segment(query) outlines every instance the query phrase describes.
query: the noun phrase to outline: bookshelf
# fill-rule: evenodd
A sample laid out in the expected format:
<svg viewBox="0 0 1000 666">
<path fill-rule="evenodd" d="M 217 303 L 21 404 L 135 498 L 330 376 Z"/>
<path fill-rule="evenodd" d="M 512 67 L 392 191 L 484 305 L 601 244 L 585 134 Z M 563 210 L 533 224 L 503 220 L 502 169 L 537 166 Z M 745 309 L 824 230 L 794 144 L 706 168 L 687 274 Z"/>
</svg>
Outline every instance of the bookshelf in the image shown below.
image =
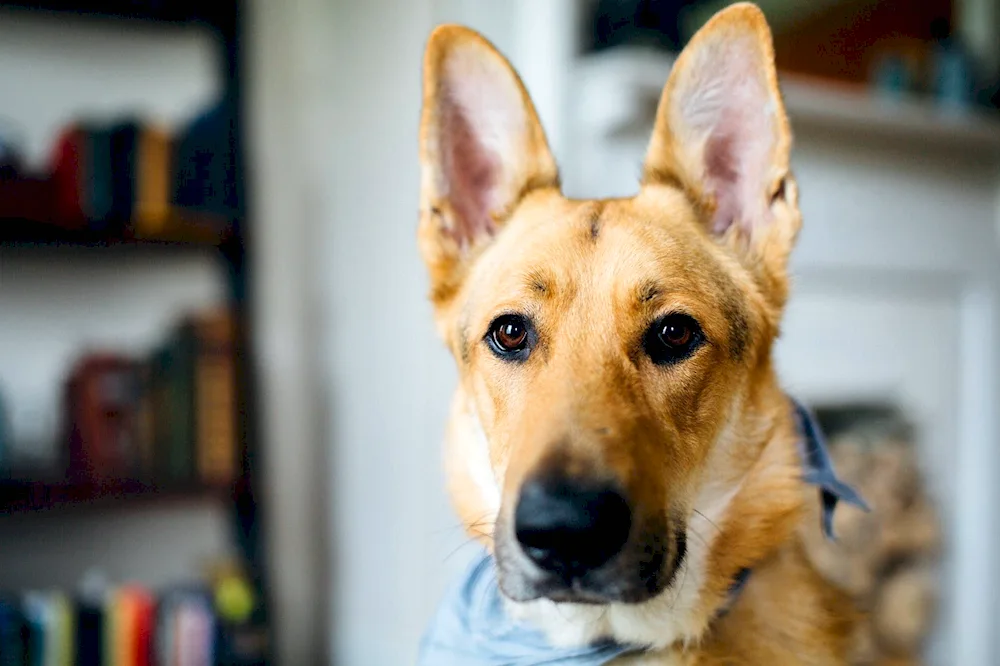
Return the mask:
<svg viewBox="0 0 1000 666">
<path fill-rule="evenodd" d="M 5 8 L 18 8 L 39 12 L 70 14 L 156 23 L 202 23 L 217 27 L 230 34 L 236 26 L 236 2 L 232 0 L 221 0 L 209 3 L 192 0 L 5 0 L 0 5 Z"/>
<path fill-rule="evenodd" d="M 233 489 L 226 486 L 203 484 L 173 487 L 165 487 L 134 481 L 125 480 L 100 484 L 28 481 L 0 481 L 0 513 L 33 513 L 49 511 L 114 511 L 140 509 L 149 504 L 219 502 L 231 502 L 233 497 Z"/>
<path fill-rule="evenodd" d="M 191 231 L 153 237 L 145 237 L 128 232 L 116 234 L 83 229 L 79 230 L 68 229 L 46 221 L 21 217 L 4 217 L 0 214 L 0 246 L 35 246 L 46 247 L 69 246 L 91 247 L 140 246 L 148 248 L 173 249 L 181 248 L 192 249 L 204 249 L 221 248 L 232 243 L 239 243 L 239 239 L 230 237 L 229 233 L 214 231 L 196 223 L 191 224 Z M 180 221 L 170 226 L 177 227 L 182 226 L 184 222 Z"/>
<path fill-rule="evenodd" d="M 46 20 L 59 21 L 68 18 L 119 26 L 141 24 L 143 32 L 189 25 L 208 29 L 219 55 L 222 103 L 229 106 L 230 154 L 227 183 L 234 191 L 234 203 L 225 213 L 178 207 L 171 210 L 165 233 L 139 234 L 129 219 L 109 230 L 87 228 L 29 204 L 46 196 L 40 188 L 38 197 L 10 196 L 13 187 L 26 184 L 0 180 L 0 260 L 5 249 L 45 253 L 86 248 L 89 261 L 113 261 L 120 252 L 139 252 L 167 256 L 178 253 L 209 253 L 220 265 L 226 301 L 234 317 L 235 428 L 238 458 L 236 482 L 228 486 L 202 482 L 158 484 L 129 480 L 91 482 L 41 478 L 0 480 L 0 516 L 19 514 L 21 523 L 82 512 L 107 514 L 110 521 L 120 511 L 143 511 L 149 507 L 200 505 L 209 504 L 220 507 L 229 515 L 233 540 L 267 609 L 268 589 L 263 563 L 257 488 L 260 482 L 256 441 L 253 334 L 249 327 L 253 291 L 247 272 L 247 254 L 252 244 L 252 231 L 247 221 L 248 201 L 244 189 L 245 157 L 242 97 L 244 75 L 241 36 L 241 3 L 237 0 L 205 2 L 195 0 L 0 0 L 0 10 Z"/>
</svg>

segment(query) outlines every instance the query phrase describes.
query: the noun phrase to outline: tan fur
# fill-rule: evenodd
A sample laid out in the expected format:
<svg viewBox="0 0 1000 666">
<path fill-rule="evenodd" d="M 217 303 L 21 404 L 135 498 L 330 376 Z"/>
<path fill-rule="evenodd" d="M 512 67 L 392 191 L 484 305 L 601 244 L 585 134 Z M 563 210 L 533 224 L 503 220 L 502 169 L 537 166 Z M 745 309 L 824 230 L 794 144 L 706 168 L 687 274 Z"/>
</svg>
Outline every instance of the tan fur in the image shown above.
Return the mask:
<svg viewBox="0 0 1000 666">
<path fill-rule="evenodd" d="M 555 165 L 525 88 L 500 54 L 479 35 L 458 26 L 441 26 L 430 38 L 425 62 L 421 149 L 422 180 L 419 245 L 429 269 L 438 329 L 457 360 L 460 378 L 448 431 L 446 457 L 450 490 L 457 512 L 469 531 L 489 547 L 510 539 L 510 513 L 524 478 L 559 454 L 562 465 L 611 473 L 624 484 L 638 511 L 685 523 L 691 554 L 669 588 L 659 597 L 636 605 L 612 604 L 600 610 L 542 601 L 511 605 L 511 612 L 541 624 L 556 642 L 579 642 L 607 636 L 656 645 L 657 650 L 623 664 L 843 664 L 853 613 L 845 597 L 821 581 L 802 551 L 797 533 L 818 521 L 817 492 L 801 483 L 795 426 L 771 364 L 771 350 L 788 290 L 786 263 L 800 225 L 795 184 L 788 170 L 791 135 L 779 96 L 769 29 L 756 6 L 740 4 L 721 12 L 697 35 L 679 59 L 664 92 L 639 194 L 627 200 L 573 201 L 561 196 Z M 704 185 L 698 137 L 690 137 L 671 109 L 678 86 L 690 86 L 690 60 L 733 40 L 748 42 L 761 61 L 760 82 L 778 103 L 771 121 L 776 138 L 760 196 L 768 224 L 748 230 L 735 224 L 719 237 L 706 228 L 716 203 Z M 460 243 L 453 232 L 458 222 L 443 174 L 447 161 L 440 137 L 455 77 L 477 76 L 478 71 L 500 76 L 499 93 L 520 96 L 509 151 L 501 155 L 502 174 L 490 203 L 490 232 Z M 656 367 L 643 355 L 638 341 L 654 315 L 680 309 L 697 319 L 710 342 L 682 365 Z M 482 340 L 496 315 L 513 310 L 531 315 L 540 332 L 532 362 L 516 367 L 495 359 Z M 729 613 L 716 620 L 734 576 L 747 566 L 755 573 Z"/>
</svg>

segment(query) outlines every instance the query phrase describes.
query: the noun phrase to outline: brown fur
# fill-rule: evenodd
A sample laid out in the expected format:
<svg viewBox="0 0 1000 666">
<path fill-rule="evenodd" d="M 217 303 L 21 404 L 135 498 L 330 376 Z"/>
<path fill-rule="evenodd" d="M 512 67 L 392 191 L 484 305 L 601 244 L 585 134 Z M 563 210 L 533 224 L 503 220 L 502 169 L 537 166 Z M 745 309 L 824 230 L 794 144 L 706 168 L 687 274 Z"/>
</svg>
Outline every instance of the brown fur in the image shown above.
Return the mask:
<svg viewBox="0 0 1000 666">
<path fill-rule="evenodd" d="M 611 474 L 624 485 L 643 521 L 667 520 L 673 528 L 684 526 L 705 544 L 703 579 L 682 623 L 658 651 L 622 663 L 665 664 L 843 664 L 853 613 L 845 597 L 822 582 L 801 550 L 798 533 L 817 525 L 817 492 L 801 483 L 794 423 L 772 367 L 771 349 L 788 292 L 786 264 L 800 225 L 796 189 L 787 163 L 792 138 L 778 92 L 770 35 L 760 10 L 743 3 L 724 11 L 699 33 L 678 60 L 663 95 L 639 193 L 631 199 L 574 201 L 561 196 L 556 168 L 527 92 L 501 55 L 480 36 L 464 28 L 444 25 L 430 37 L 424 68 L 424 108 L 421 124 L 422 181 L 419 244 L 429 270 L 438 329 L 457 360 L 460 376 L 449 426 L 446 457 L 450 490 L 457 512 L 471 533 L 499 551 L 508 543 L 510 514 L 523 480 L 546 464 Z M 720 208 L 706 171 L 727 178 L 726 145 L 698 144 L 673 115 L 673 96 L 699 82 L 686 80 L 700 71 L 690 60 L 737 41 L 759 60 L 759 82 L 778 103 L 771 124 L 775 139 L 758 191 L 766 224 L 735 222 L 721 230 L 713 220 Z M 500 97 L 516 95 L 512 138 L 494 156 L 470 139 L 475 130 L 454 106 L 458 87 L 480 76 L 499 77 Z M 655 366 L 642 352 L 642 334 L 658 314 L 683 310 L 699 322 L 708 342 L 687 361 L 672 367 Z M 538 327 L 538 343 L 529 362 L 516 366 L 496 359 L 482 341 L 492 319 L 508 311 L 528 314 Z M 717 618 L 733 579 L 745 566 L 754 569 L 749 583 L 727 615 Z M 500 497 L 494 498 L 477 470 L 476 446 L 488 446 L 487 486 L 494 481 Z M 708 508 L 699 502 L 723 506 L 716 517 L 693 527 Z M 663 626 L 674 626 L 671 612 L 661 610 Z"/>
</svg>

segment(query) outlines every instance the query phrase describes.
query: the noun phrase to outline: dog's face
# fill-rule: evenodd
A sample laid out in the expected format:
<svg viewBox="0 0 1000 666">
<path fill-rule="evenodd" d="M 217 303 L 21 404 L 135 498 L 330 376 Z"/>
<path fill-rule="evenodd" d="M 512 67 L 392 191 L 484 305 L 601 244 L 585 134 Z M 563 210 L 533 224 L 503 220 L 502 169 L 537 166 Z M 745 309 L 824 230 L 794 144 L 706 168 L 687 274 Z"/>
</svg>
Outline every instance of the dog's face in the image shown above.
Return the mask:
<svg viewBox="0 0 1000 666">
<path fill-rule="evenodd" d="M 690 520 L 730 495 L 739 484 L 741 408 L 770 375 L 770 350 L 786 295 L 785 264 L 800 223 L 788 163 L 790 135 L 776 82 L 770 35 L 759 10 L 744 4 L 721 13 L 693 39 L 678 61 L 663 94 L 638 196 L 628 199 L 592 201 L 568 200 L 559 192 L 557 171 L 528 96 L 505 60 L 476 33 L 457 27 L 440 27 L 430 39 L 425 66 L 425 96 L 421 130 L 422 188 L 420 245 L 430 271 L 438 326 L 458 362 L 461 382 L 454 409 L 448 461 L 453 498 L 468 529 L 492 540 L 504 593 L 513 600 L 547 599 L 583 603 L 638 603 L 654 598 L 670 585 L 687 552 Z"/>
</svg>

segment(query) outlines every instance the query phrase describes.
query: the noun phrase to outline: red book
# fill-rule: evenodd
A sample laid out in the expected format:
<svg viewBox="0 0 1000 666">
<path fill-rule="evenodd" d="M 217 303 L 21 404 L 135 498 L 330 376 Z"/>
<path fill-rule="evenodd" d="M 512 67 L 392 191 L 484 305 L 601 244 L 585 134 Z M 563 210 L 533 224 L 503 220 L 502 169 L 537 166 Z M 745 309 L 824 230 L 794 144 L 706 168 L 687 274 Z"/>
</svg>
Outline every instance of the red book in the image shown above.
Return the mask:
<svg viewBox="0 0 1000 666">
<path fill-rule="evenodd" d="M 54 189 L 54 201 L 53 222 L 59 226 L 74 229 L 86 228 L 87 223 L 84 202 L 84 193 L 87 181 L 86 166 L 88 162 L 87 149 L 87 137 L 82 128 L 76 125 L 71 125 L 64 130 L 56 142 L 52 163 L 52 181 Z"/>
<path fill-rule="evenodd" d="M 144 588 L 134 585 L 123 589 L 121 594 L 126 595 L 128 602 L 126 606 L 130 615 L 128 624 L 131 634 L 127 639 L 128 653 L 123 655 L 126 661 L 121 666 L 154 666 L 153 657 L 153 632 L 155 621 L 155 603 L 150 592 Z"/>
<path fill-rule="evenodd" d="M 67 413 L 70 435 L 70 478 L 90 482 L 130 478 L 136 467 L 138 406 L 137 369 L 135 362 L 130 359 L 110 354 L 94 354 L 86 357 L 77 364 L 67 384 Z"/>
<path fill-rule="evenodd" d="M 16 180 L 0 181 L 0 218 L 5 219 L 5 224 L 11 220 L 49 223 L 54 216 L 54 194 L 55 190 L 54 185 L 51 181 L 31 178 L 21 178 Z"/>
</svg>

